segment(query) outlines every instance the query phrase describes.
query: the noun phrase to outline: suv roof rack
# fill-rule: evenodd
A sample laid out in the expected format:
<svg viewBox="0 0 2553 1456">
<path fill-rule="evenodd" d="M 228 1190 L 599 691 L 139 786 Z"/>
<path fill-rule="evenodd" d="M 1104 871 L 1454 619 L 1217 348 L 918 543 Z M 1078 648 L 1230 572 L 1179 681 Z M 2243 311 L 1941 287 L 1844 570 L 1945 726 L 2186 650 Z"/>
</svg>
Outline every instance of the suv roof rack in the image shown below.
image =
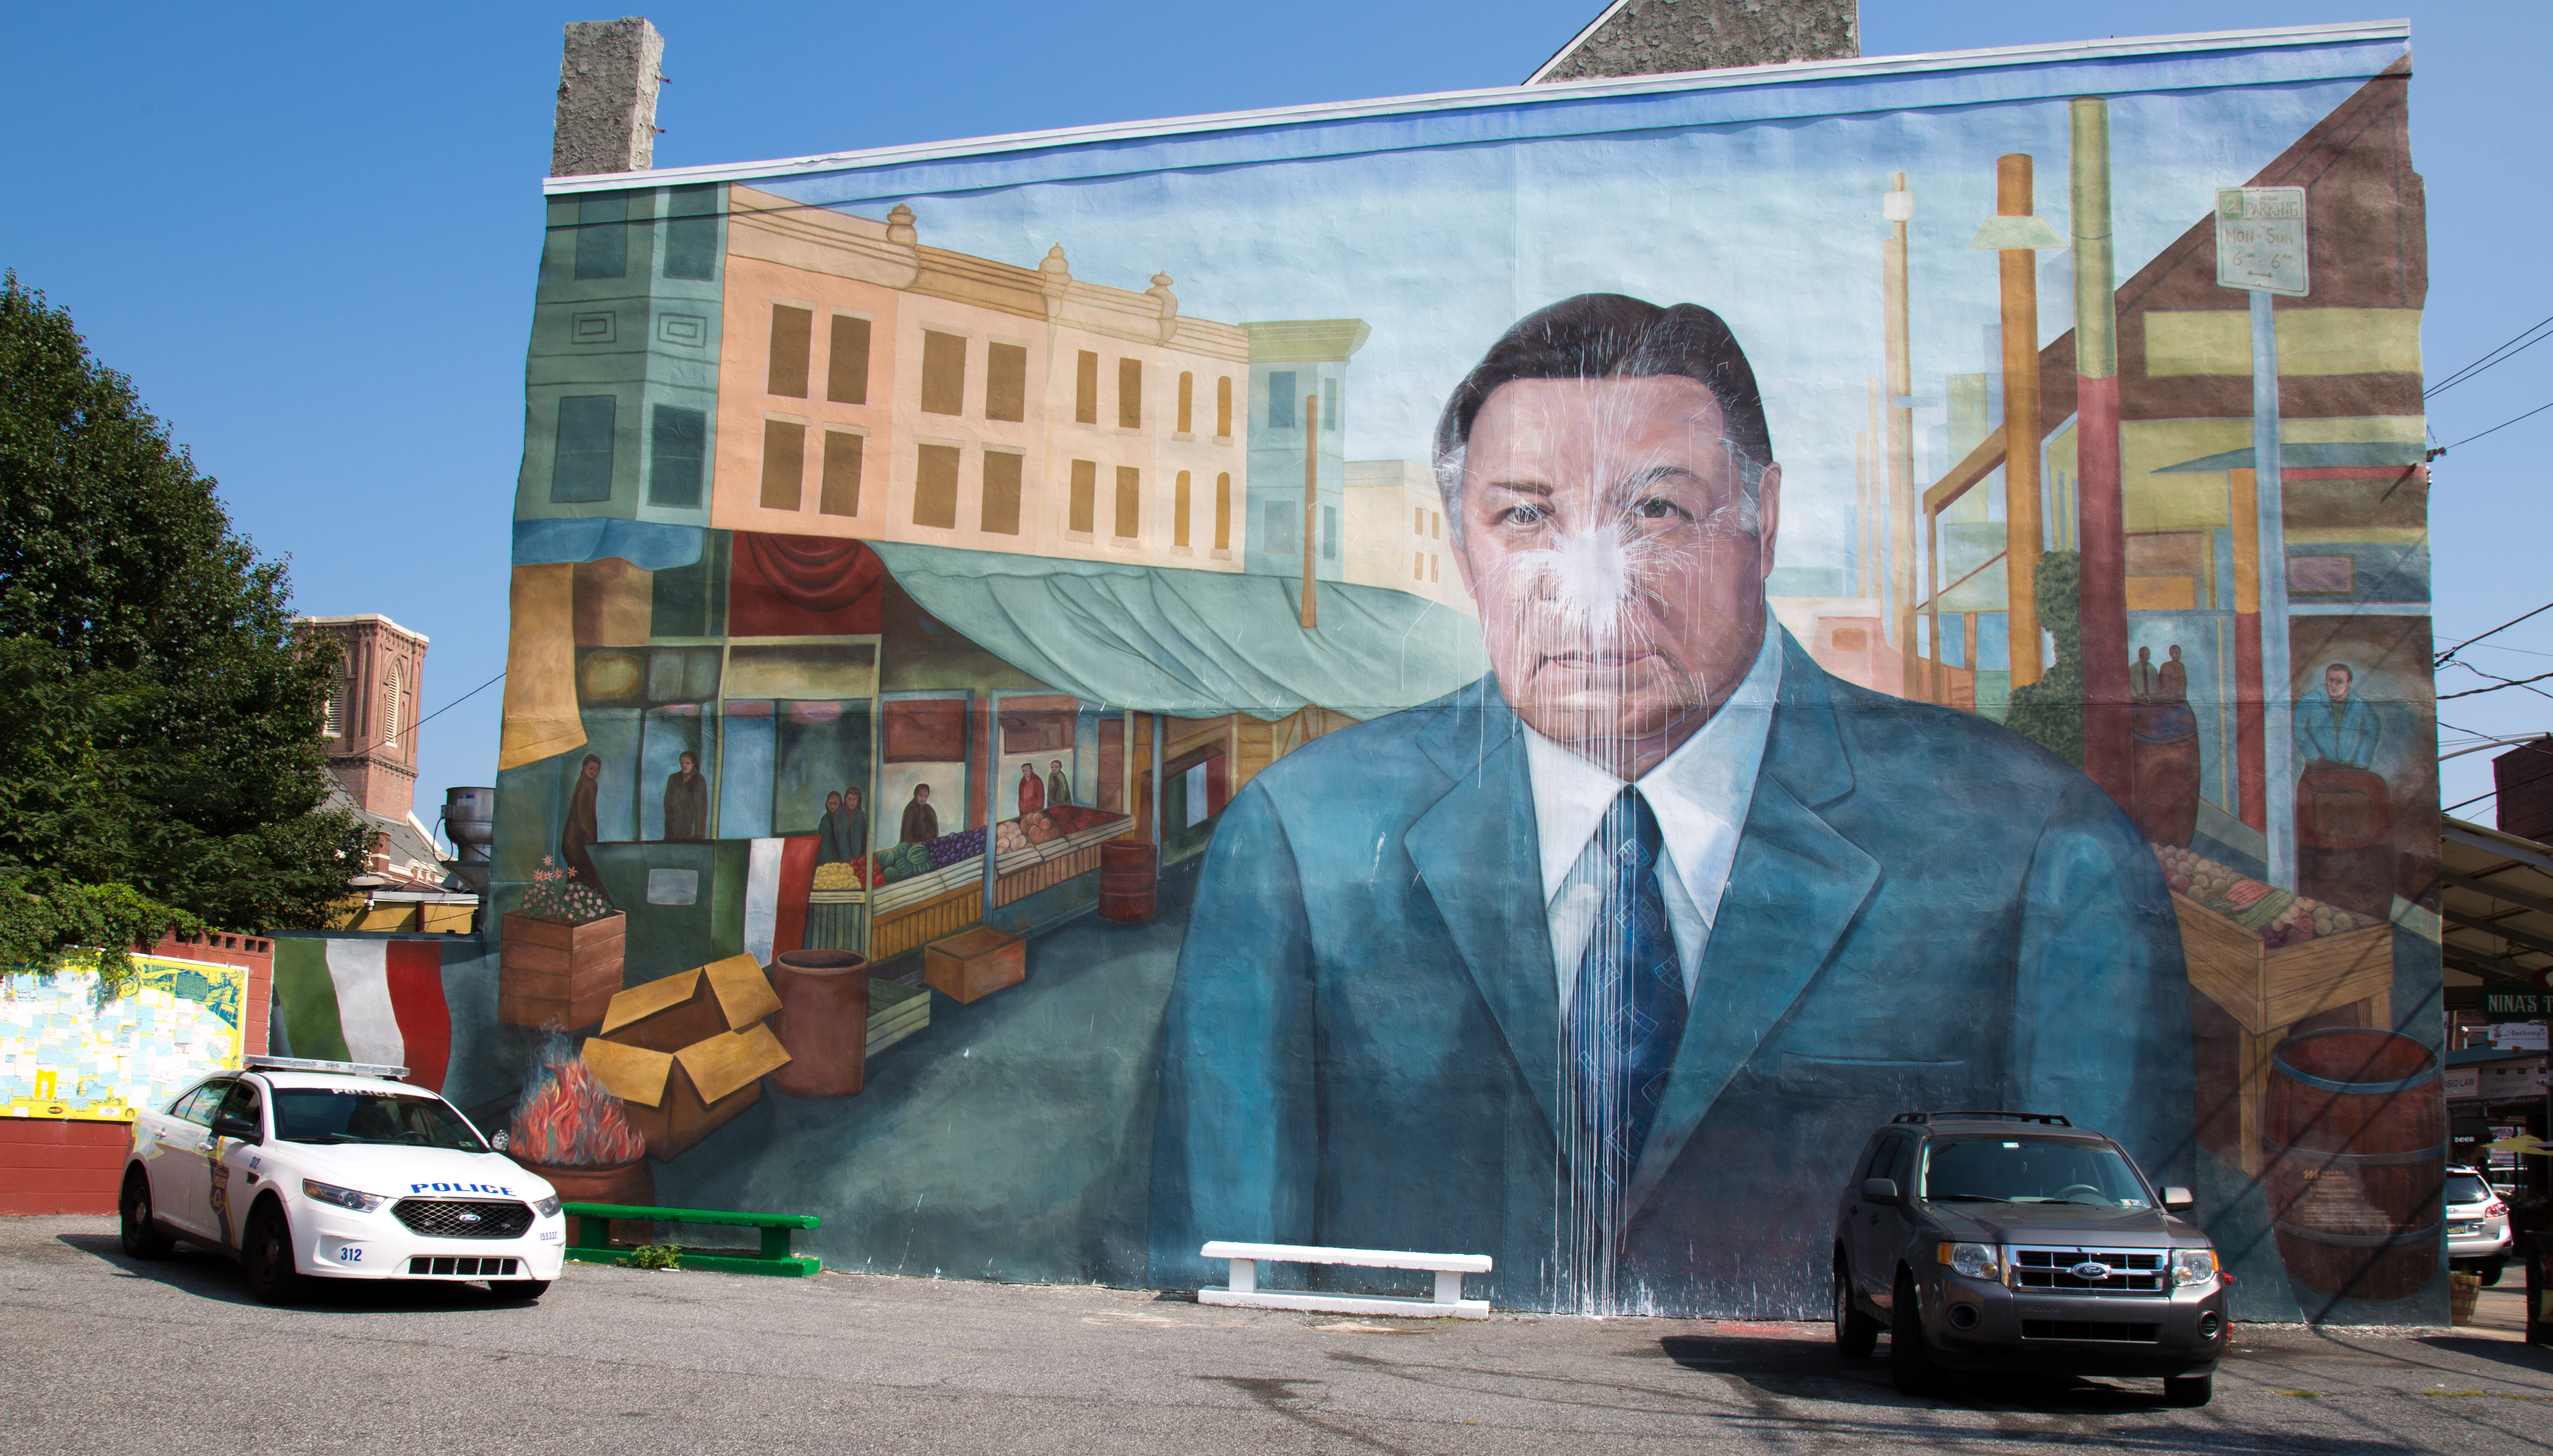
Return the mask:
<svg viewBox="0 0 2553 1456">
<path fill-rule="evenodd" d="M 408 1075 L 410 1069 L 403 1066 L 267 1056 L 262 1054 L 244 1057 L 244 1069 L 298 1071 L 402 1079 Z"/>
<path fill-rule="evenodd" d="M 1928 1125 L 1938 1121 L 1975 1120 L 2025 1122 L 2056 1127 L 2071 1127 L 2069 1120 L 2061 1115 L 1999 1111 L 1961 1110 L 1955 1111 L 1907 1112 L 1899 1114 L 1891 1120 L 1896 1124 Z"/>
</svg>

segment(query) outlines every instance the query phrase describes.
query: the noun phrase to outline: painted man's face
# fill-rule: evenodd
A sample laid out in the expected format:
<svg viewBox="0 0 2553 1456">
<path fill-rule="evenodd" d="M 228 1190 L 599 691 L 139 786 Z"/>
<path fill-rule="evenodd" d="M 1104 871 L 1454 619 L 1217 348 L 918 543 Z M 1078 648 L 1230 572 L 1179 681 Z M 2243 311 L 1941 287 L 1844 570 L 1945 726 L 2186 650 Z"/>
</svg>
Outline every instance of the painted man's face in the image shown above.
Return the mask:
<svg viewBox="0 0 2553 1456">
<path fill-rule="evenodd" d="M 678 755 L 678 764 L 681 772 L 687 774 L 695 772 L 697 768 L 697 761 L 693 753 L 685 752 Z"/>
<path fill-rule="evenodd" d="M 829 793 L 826 802 L 826 808 L 829 813 L 839 809 L 842 804 L 841 796 L 837 793 Z"/>
<path fill-rule="evenodd" d="M 1495 390 L 1476 417 L 1464 464 L 1464 539 L 1455 559 L 1477 602 L 1501 692 L 1529 727 L 1602 762 L 1653 762 L 1664 735 L 1726 697 L 1750 665 L 1765 628 L 1764 577 L 1772 565 L 1778 513 L 1779 468 L 1764 470 L 1757 532 L 1744 524 L 1741 481 L 1717 400 L 1698 380 L 1667 377 L 1516 381 Z"/>
<path fill-rule="evenodd" d="M 2346 699 L 2351 689 L 2352 675 L 2344 669 L 2326 669 L 2324 676 L 2324 688 L 2328 698 L 2336 702 Z"/>
<path fill-rule="evenodd" d="M 930 791 L 927 785 L 916 787 L 914 798 L 919 802 L 927 803 L 930 798 Z"/>
</svg>

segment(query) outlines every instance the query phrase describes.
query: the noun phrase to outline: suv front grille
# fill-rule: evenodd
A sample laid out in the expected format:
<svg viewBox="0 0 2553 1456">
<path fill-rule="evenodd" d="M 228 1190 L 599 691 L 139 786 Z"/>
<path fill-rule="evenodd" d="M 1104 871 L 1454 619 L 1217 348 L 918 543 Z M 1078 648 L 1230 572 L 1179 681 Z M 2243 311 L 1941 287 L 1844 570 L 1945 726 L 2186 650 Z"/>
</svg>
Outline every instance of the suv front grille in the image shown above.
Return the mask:
<svg viewBox="0 0 2553 1456">
<path fill-rule="evenodd" d="M 450 1200 L 409 1198 L 399 1200 L 391 1210 L 401 1223 L 414 1232 L 427 1237 L 466 1239 L 500 1239 L 519 1237 L 531 1226 L 533 1215 L 528 1205 L 518 1202 Z"/>
<path fill-rule="evenodd" d="M 2021 1325 L 2024 1339 L 2041 1339 L 2152 1343 L 2159 1339 L 2158 1323 L 2025 1319 Z"/>
<path fill-rule="evenodd" d="M 2074 1294 L 2161 1294 L 2165 1292 L 2165 1251 L 2114 1251 L 2015 1248 L 2012 1259 L 2013 1287 L 2018 1289 Z M 2109 1273 L 2095 1280 L 2073 1272 L 2085 1263 L 2104 1265 Z"/>
</svg>

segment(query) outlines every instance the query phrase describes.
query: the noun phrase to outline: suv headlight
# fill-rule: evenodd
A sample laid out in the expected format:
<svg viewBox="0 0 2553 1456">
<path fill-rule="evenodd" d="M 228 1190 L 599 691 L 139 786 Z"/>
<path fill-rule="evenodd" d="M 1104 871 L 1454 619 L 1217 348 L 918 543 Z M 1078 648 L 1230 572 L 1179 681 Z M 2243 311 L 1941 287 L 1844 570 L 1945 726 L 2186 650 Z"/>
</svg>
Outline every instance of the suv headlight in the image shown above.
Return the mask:
<svg viewBox="0 0 2553 1456">
<path fill-rule="evenodd" d="M 2219 1271 L 2218 1259 L 2213 1247 L 2176 1249 L 2171 1254 L 2171 1274 L 2173 1287 L 2178 1288 L 2207 1285 L 2217 1279 Z"/>
<path fill-rule="evenodd" d="M 554 1216 L 560 1213 L 563 1202 L 555 1193 L 535 1201 L 533 1206 L 537 1214 L 544 1217 Z"/>
<path fill-rule="evenodd" d="M 388 1197 L 360 1191 L 306 1178 L 301 1183 L 304 1194 L 311 1199 L 360 1212 L 375 1212 L 390 1201 Z"/>
<path fill-rule="evenodd" d="M 1994 1246 L 1975 1243 L 1942 1243 L 1937 1247 L 1937 1260 L 1962 1277 L 1992 1282 L 2000 1275 Z"/>
</svg>

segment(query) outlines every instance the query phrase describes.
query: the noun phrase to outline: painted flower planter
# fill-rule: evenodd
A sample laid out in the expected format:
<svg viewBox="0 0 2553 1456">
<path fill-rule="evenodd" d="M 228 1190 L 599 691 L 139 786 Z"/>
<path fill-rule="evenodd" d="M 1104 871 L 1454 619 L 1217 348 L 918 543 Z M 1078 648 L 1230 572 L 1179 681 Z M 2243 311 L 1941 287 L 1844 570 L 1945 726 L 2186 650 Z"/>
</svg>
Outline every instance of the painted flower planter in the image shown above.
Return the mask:
<svg viewBox="0 0 2553 1456">
<path fill-rule="evenodd" d="M 501 917 L 498 1020 L 508 1025 L 576 1031 L 600 1026 L 610 998 L 621 989 L 626 916 L 618 911 L 592 921 L 573 923 L 516 912 Z"/>
</svg>

